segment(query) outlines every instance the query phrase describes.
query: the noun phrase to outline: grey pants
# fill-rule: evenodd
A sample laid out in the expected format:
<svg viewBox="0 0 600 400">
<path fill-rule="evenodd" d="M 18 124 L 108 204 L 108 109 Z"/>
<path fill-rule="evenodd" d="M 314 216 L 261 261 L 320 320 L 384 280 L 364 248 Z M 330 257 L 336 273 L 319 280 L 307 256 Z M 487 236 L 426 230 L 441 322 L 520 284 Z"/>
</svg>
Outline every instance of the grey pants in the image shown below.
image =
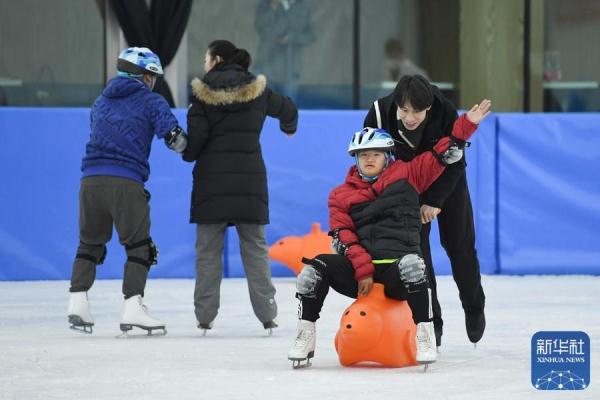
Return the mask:
<svg viewBox="0 0 600 400">
<path fill-rule="evenodd" d="M 150 240 L 150 209 L 148 203 L 150 196 L 142 184 L 128 179 L 105 176 L 86 177 L 81 181 L 79 197 L 80 209 L 80 242 L 72 271 L 70 292 L 88 291 L 94 283 L 97 265 L 101 264 L 106 253 L 105 244 L 111 240 L 114 225 L 117 231 L 120 243 L 125 246 L 128 260 L 125 264 L 123 283 L 123 295 L 127 298 L 137 295 L 144 295 L 149 266 L 139 263 L 149 259 L 150 245 L 142 242 Z M 131 262 L 131 258 L 139 262 Z"/>
<path fill-rule="evenodd" d="M 223 266 L 222 261 L 226 223 L 220 224 L 197 224 L 196 261 L 196 282 L 194 296 L 195 314 L 199 323 L 210 323 L 216 318 L 220 303 L 220 288 Z M 246 224 L 235 225 L 239 236 L 240 251 L 247 280 L 251 303 L 255 314 L 262 323 L 271 321 L 277 316 L 277 305 L 274 298 L 276 290 L 271 280 L 271 273 L 268 261 L 268 251 L 265 239 L 264 225 Z"/>
</svg>

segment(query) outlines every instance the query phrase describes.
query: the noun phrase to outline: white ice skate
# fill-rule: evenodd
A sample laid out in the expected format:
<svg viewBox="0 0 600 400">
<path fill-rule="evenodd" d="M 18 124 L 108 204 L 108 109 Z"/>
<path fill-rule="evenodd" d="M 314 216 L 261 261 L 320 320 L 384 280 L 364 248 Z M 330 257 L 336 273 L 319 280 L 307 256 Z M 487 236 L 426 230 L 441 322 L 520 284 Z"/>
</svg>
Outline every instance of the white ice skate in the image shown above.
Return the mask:
<svg viewBox="0 0 600 400">
<path fill-rule="evenodd" d="M 119 337 L 128 337 L 128 331 L 132 330 L 134 326 L 147 331 L 147 336 L 166 335 L 167 331 L 163 322 L 153 318 L 147 314 L 147 308 L 143 303 L 143 299 L 139 294 L 124 301 L 123 311 L 120 326 L 122 333 Z M 160 330 L 161 332 L 154 334 L 153 330 Z"/>
<path fill-rule="evenodd" d="M 433 322 L 422 322 L 417 324 L 416 339 L 416 345 L 417 349 L 416 358 L 417 362 L 425 365 L 424 371 L 427 371 L 428 365 L 436 361 L 437 357 L 436 342 L 434 327 Z"/>
<path fill-rule="evenodd" d="M 311 364 L 310 359 L 314 357 L 314 353 L 316 344 L 316 335 L 315 322 L 300 320 L 298 324 L 298 332 L 294 343 L 288 354 L 288 359 L 292 361 L 293 368 L 295 369 L 303 367 L 309 367 Z M 307 361 L 303 365 L 302 361 Z"/>
<path fill-rule="evenodd" d="M 70 294 L 68 310 L 68 319 L 71 329 L 81 332 L 91 334 L 93 330 L 94 321 L 90 311 L 90 307 L 87 295 L 87 292 L 72 292 Z"/>
</svg>

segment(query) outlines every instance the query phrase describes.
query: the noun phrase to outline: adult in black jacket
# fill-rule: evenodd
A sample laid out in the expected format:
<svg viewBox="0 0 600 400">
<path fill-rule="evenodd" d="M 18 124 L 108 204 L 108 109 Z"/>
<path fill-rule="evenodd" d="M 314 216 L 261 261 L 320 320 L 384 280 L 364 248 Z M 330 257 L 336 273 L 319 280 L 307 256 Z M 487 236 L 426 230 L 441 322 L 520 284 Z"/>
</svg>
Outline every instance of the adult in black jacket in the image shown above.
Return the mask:
<svg viewBox="0 0 600 400">
<path fill-rule="evenodd" d="M 443 324 L 440 304 L 437 298 L 435 275 L 433 268 L 429 240 L 432 220 L 438 215 L 440 240 L 451 262 L 453 276 L 458 288 L 460 299 L 465 313 L 466 331 L 471 342 L 476 343 L 481 339 L 485 328 L 485 317 L 484 313 L 485 297 L 481 283 L 480 269 L 475 247 L 475 234 L 472 209 L 466 178 L 466 164 L 464 157 L 461 161 L 449 166 L 433 185 L 420 196 L 422 228 L 421 233 L 421 248 L 426 265 L 432 291 L 432 301 L 437 344 L 441 345 L 442 328 Z M 441 93 L 438 88 L 419 75 L 401 77 L 393 93 L 374 102 L 364 121 L 364 126 L 382 128 L 391 133 L 396 142 L 396 157 L 408 162 L 417 155 L 430 150 L 441 137 L 450 136 L 454 122 L 457 118 L 456 108 Z"/>
<path fill-rule="evenodd" d="M 189 136 L 188 146 L 183 155 L 184 160 L 196 163 L 193 172 L 193 185 L 190 222 L 197 224 L 196 263 L 195 312 L 200 329 L 210 329 L 218 312 L 220 284 L 222 275 L 222 257 L 224 237 L 227 226 L 235 225 L 240 239 L 240 250 L 249 286 L 250 297 L 255 314 L 267 330 L 276 327 L 277 306 L 274 298 L 275 290 L 271 280 L 264 230 L 264 225 L 269 223 L 267 179 L 259 139 L 266 115 L 280 119 L 280 129 L 289 136 L 296 132 L 298 115 L 296 106 L 291 100 L 270 90 L 263 75 L 255 76 L 248 71 L 250 56 L 245 50 L 236 48 L 231 42 L 220 40 L 210 44 L 205 56 L 205 77 L 192 80 L 193 99 L 187 115 Z"/>
</svg>

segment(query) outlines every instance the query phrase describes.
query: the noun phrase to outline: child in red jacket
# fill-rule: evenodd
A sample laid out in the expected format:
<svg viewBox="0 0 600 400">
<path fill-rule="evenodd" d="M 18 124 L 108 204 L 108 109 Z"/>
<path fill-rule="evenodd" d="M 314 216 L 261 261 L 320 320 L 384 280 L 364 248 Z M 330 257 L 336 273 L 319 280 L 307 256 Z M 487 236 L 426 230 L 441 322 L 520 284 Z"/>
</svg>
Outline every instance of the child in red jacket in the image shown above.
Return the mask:
<svg viewBox="0 0 600 400">
<path fill-rule="evenodd" d="M 297 337 L 287 356 L 298 367 L 302 361 L 308 363 L 314 355 L 315 343 L 315 323 L 330 287 L 342 294 L 353 298 L 368 294 L 375 282 L 384 284 L 387 297 L 408 301 L 416 325 L 417 361 L 424 364 L 435 362 L 437 355 L 431 308 L 431 295 L 420 250 L 420 235 L 421 223 L 419 207 L 419 194 L 428 188 L 439 176 L 446 166 L 461 159 L 465 143 L 475 131 L 479 123 L 490 113 L 491 103 L 487 98 L 455 122 L 451 137 L 442 137 L 431 152 L 424 153 L 407 162 L 393 159 L 394 142 L 388 132 L 367 127 L 353 136 L 348 151 L 356 160 L 356 165 L 351 167 L 344 184 L 337 187 L 330 193 L 328 204 L 330 212 L 330 233 L 337 254 L 326 254 L 303 260 L 305 265 L 297 280 L 297 296 L 301 302 Z"/>
</svg>

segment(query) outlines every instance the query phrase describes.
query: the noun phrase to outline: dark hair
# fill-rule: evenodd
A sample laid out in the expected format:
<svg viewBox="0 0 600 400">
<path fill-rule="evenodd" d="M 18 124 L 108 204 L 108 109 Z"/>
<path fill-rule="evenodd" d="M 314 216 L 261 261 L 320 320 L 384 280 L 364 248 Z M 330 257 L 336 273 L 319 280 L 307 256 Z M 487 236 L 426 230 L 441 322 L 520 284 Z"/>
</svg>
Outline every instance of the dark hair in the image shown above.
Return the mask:
<svg viewBox="0 0 600 400">
<path fill-rule="evenodd" d="M 417 111 L 425 110 L 433 104 L 433 95 L 431 86 L 427 79 L 421 75 L 406 75 L 401 78 L 395 88 L 393 94 L 394 100 L 400 108 L 408 103 Z"/>
<path fill-rule="evenodd" d="M 208 49 L 210 55 L 213 59 L 218 56 L 222 58 L 224 64 L 236 64 L 247 70 L 251 63 L 251 55 L 244 49 L 238 49 L 232 42 L 225 40 L 215 40 L 209 44 Z"/>
</svg>

